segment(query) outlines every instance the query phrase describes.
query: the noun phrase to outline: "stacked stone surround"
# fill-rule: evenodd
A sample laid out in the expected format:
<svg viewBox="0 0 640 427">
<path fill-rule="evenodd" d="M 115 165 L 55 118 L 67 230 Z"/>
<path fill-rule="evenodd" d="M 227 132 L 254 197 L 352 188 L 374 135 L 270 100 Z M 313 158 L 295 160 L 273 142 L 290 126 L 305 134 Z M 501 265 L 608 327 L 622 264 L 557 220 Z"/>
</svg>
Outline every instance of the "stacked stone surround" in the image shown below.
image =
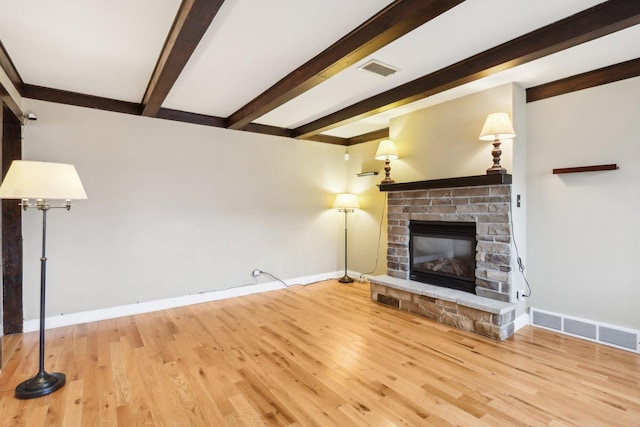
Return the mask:
<svg viewBox="0 0 640 427">
<path fill-rule="evenodd" d="M 409 279 L 409 224 L 411 220 L 457 222 L 476 222 L 476 295 L 503 301 L 510 301 L 511 287 L 511 232 L 509 206 L 511 199 L 511 185 L 506 185 L 482 186 L 392 192 L 388 193 L 388 232 L 387 275 L 403 279 Z"/>
<path fill-rule="evenodd" d="M 388 192 L 388 230 L 387 275 L 371 277 L 371 299 L 396 308 L 418 314 L 449 325 L 500 340 L 507 338 L 514 333 L 515 307 L 511 286 L 512 263 L 511 256 L 511 226 L 509 204 L 511 200 L 511 185 L 507 184 L 492 185 L 454 186 L 450 188 L 404 189 L 380 189 Z M 409 280 L 409 224 L 411 220 L 457 222 L 471 222 L 476 224 L 476 295 L 469 293 L 431 285 Z"/>
</svg>

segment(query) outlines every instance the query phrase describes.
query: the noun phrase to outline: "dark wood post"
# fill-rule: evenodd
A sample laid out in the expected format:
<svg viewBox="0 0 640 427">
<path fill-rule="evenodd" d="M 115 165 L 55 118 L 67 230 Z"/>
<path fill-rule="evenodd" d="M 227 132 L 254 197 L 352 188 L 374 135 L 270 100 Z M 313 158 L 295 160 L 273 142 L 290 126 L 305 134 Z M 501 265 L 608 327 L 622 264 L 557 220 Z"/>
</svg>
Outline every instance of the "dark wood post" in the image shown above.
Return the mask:
<svg viewBox="0 0 640 427">
<path fill-rule="evenodd" d="M 3 320 L 3 330 L 4 334 L 22 333 L 23 329 L 23 302 L 22 281 L 23 259 L 21 210 L 17 200 L 2 200 L 2 232 Z M 2 160 L 2 178 L 4 178 L 12 161 L 21 158 L 21 126 L 19 121 L 8 108 L 4 106 L 2 116 L 2 148 L 1 152 Z"/>
</svg>

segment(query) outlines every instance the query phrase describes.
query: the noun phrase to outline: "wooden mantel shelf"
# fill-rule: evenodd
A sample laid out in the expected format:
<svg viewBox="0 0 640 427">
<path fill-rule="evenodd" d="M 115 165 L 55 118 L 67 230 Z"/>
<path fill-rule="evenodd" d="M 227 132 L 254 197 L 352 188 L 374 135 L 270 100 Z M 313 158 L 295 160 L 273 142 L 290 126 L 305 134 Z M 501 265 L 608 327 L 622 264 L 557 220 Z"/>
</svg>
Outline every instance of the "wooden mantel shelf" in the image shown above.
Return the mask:
<svg viewBox="0 0 640 427">
<path fill-rule="evenodd" d="M 615 164 L 606 164 L 602 165 L 587 166 L 577 167 L 561 168 L 553 169 L 553 174 L 579 173 L 582 172 L 604 171 L 613 170 L 617 170 L 620 168 Z"/>
<path fill-rule="evenodd" d="M 461 177 L 439 179 L 401 183 L 381 184 L 379 186 L 381 192 L 403 191 L 429 189 L 467 187 L 478 186 L 512 184 L 512 175 L 508 174 L 489 174 L 485 175 Z"/>
</svg>

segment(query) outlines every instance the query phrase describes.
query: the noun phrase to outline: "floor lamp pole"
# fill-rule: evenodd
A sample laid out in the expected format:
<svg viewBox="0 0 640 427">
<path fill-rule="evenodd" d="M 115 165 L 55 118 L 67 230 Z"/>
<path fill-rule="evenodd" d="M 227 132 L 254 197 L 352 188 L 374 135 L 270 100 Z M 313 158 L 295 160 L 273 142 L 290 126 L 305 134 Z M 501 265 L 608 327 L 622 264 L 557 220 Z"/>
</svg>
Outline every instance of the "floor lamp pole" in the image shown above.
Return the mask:
<svg viewBox="0 0 640 427">
<path fill-rule="evenodd" d="M 40 282 L 41 280 L 40 293 L 40 324 L 39 347 L 39 372 L 33 377 L 26 380 L 18 385 L 15 390 L 15 397 L 23 399 L 28 399 L 43 396 L 51 393 L 61 388 L 65 384 L 66 378 L 63 373 L 47 373 L 44 368 L 45 323 L 46 278 L 46 218 L 49 205 L 42 204 L 37 207 L 43 214 L 42 241 L 41 271 Z"/>
<path fill-rule="evenodd" d="M 349 276 L 348 277 L 347 268 L 348 243 L 347 235 L 348 231 L 347 222 L 347 216 L 349 211 L 354 211 L 351 209 L 340 209 L 340 211 L 344 212 L 345 216 L 345 226 L 344 233 L 345 243 L 344 248 L 345 246 L 344 253 L 344 276 L 339 279 L 339 283 L 350 283 L 355 280 Z"/>
</svg>

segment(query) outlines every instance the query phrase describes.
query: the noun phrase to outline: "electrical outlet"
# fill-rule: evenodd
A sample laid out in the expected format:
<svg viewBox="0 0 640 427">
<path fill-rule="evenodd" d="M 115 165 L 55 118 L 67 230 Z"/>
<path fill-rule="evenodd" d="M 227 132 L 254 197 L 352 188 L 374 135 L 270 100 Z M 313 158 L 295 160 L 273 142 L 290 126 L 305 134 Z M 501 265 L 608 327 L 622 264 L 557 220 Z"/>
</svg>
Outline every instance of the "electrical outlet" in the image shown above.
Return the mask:
<svg viewBox="0 0 640 427">
<path fill-rule="evenodd" d="M 254 269 L 252 272 L 253 277 L 255 277 L 259 276 L 262 272 L 260 269 Z"/>
<path fill-rule="evenodd" d="M 516 293 L 516 297 L 517 301 L 521 301 L 523 299 L 523 295 L 521 290 L 517 290 Z"/>
</svg>

